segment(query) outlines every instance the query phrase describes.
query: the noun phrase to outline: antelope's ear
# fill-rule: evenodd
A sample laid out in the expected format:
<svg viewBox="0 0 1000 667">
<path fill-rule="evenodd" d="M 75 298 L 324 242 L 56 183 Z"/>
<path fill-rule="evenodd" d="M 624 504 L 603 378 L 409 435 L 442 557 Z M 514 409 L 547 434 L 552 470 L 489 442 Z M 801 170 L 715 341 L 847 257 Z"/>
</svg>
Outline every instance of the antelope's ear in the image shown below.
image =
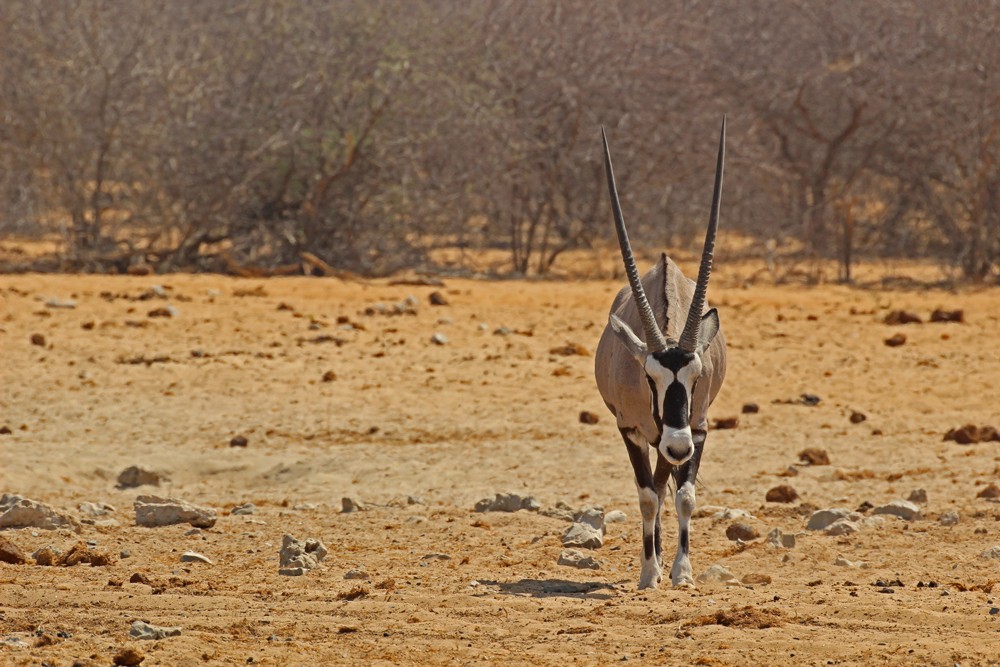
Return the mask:
<svg viewBox="0 0 1000 667">
<path fill-rule="evenodd" d="M 720 325 L 717 309 L 711 308 L 702 318 L 699 330 L 698 339 L 698 351 L 703 352 L 707 349 L 718 332 Z"/>
<path fill-rule="evenodd" d="M 628 325 L 615 315 L 611 315 L 609 321 L 611 328 L 618 338 L 625 346 L 633 357 L 642 365 L 644 364 L 648 351 L 646 344 L 639 339 Z"/>
</svg>

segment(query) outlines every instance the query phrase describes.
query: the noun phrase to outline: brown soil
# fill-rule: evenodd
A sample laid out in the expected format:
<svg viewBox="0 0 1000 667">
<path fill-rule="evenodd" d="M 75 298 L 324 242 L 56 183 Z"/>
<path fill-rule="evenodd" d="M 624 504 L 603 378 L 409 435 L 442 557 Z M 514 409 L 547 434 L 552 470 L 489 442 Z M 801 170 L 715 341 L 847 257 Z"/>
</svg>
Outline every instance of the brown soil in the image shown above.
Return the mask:
<svg viewBox="0 0 1000 667">
<path fill-rule="evenodd" d="M 145 654 L 143 665 L 236 664 L 606 664 L 627 659 L 632 664 L 996 664 L 1000 616 L 991 583 L 1000 578 L 1000 561 L 980 556 L 1000 541 L 1000 503 L 976 494 L 1000 477 L 1000 442 L 959 445 L 942 437 L 962 424 L 1000 424 L 1000 291 L 864 291 L 838 287 L 750 287 L 723 273 L 711 289 L 730 343 L 729 376 L 711 416 L 732 418 L 749 401 L 761 408 L 708 437 L 698 504 L 747 509 L 758 532 L 803 533 L 810 508 L 876 506 L 926 488 L 925 519 L 908 524 L 892 517 L 849 536 L 802 535 L 790 551 L 757 542 L 736 547 L 725 536 L 731 522 L 703 513 L 692 524 L 692 563 L 696 574 L 719 562 L 741 579 L 772 583 L 636 591 L 641 540 L 637 500 L 624 447 L 593 383 L 592 354 L 618 283 L 596 281 L 544 283 L 447 280 L 444 288 L 301 278 L 252 280 L 205 276 L 121 277 L 34 275 L 0 276 L 0 492 L 18 493 L 84 519 L 76 505 L 85 501 L 112 504 L 117 526 L 84 525 L 81 533 L 19 528 L 2 534 L 27 554 L 48 546 L 109 555 L 106 565 L 43 566 L 0 564 L 0 665 L 106 665 L 133 648 Z M 610 524 L 597 571 L 557 566 L 565 522 L 534 512 L 476 514 L 473 505 L 500 490 L 534 495 L 544 507 L 596 505 L 627 512 L 627 522 Z M 221 516 L 211 529 L 135 527 L 132 501 L 151 492 L 214 508 Z M 331 551 L 321 567 L 300 577 L 278 576 L 278 551 L 284 534 L 322 539 Z M 162 487 L 118 488 L 116 475 L 133 464 L 166 474 Z M 183 628 L 178 637 L 140 643 L 127 636 L 133 620 Z M 917 313 L 926 323 L 905 325 L 907 344 L 892 349 L 882 343 L 898 329 L 882 320 L 893 309 Z M 362 314 L 379 301 L 394 306 L 412 293 L 418 300 L 417 315 Z M 800 498 L 789 506 L 765 503 L 767 489 L 791 481 Z M 935 308 L 962 309 L 964 323 L 928 323 Z M 807 448 L 824 450 L 831 464 L 803 466 L 797 454 Z M 671 506 L 664 517 L 665 551 L 672 558 L 676 528 Z M 340 513 L 344 495 L 367 504 L 365 511 Z M 166 286 L 168 298 L 139 299 L 154 282 Z M 179 561 L 188 549 L 206 555 L 215 565 Z M 954 508 L 962 518 L 956 526 L 941 526 L 937 517 Z M 76 300 L 76 309 L 45 307 L 48 297 Z M 245 501 L 258 506 L 253 515 L 229 514 Z M 432 291 L 440 291 L 449 305 L 430 306 Z M 344 579 L 351 568 L 367 572 L 368 580 Z M 579 419 L 583 410 L 599 416 L 596 425 Z M 815 406 L 801 401 L 803 393 L 822 398 Z M 838 555 L 865 568 L 835 565 Z"/>
</svg>

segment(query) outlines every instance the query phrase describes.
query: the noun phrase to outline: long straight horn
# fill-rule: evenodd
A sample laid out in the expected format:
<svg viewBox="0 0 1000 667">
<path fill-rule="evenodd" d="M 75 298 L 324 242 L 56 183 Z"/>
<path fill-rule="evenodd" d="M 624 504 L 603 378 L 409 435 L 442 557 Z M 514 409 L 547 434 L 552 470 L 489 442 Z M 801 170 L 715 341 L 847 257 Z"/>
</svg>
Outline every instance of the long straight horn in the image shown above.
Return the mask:
<svg viewBox="0 0 1000 667">
<path fill-rule="evenodd" d="M 712 265 L 714 249 L 717 231 L 722 188 L 725 151 L 726 119 L 724 115 L 720 135 L 714 189 L 708 228 L 705 238 L 703 252 L 696 285 L 685 326 L 680 338 L 678 346 L 685 351 L 694 353 L 697 349 L 700 327 Z"/>
<path fill-rule="evenodd" d="M 619 199 L 615 183 L 609 148 L 603 125 L 601 129 L 604 150 L 606 174 L 617 234 L 625 269 L 643 326 L 645 341 L 650 352 L 659 352 L 667 349 L 667 342 L 657 323 L 639 278 L 638 272 L 621 211 Z"/>
</svg>

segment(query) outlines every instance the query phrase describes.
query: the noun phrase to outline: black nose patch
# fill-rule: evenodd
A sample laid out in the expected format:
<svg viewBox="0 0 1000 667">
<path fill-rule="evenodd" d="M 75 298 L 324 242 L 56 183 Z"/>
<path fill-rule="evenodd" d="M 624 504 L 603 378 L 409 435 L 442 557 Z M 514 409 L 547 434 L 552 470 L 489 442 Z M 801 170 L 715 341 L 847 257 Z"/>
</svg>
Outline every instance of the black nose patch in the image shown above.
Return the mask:
<svg viewBox="0 0 1000 667">
<path fill-rule="evenodd" d="M 667 388 L 665 393 L 663 409 L 663 423 L 667 426 L 673 428 L 680 429 L 688 426 L 689 416 L 687 392 L 684 387 L 679 381 L 675 380 Z"/>
</svg>

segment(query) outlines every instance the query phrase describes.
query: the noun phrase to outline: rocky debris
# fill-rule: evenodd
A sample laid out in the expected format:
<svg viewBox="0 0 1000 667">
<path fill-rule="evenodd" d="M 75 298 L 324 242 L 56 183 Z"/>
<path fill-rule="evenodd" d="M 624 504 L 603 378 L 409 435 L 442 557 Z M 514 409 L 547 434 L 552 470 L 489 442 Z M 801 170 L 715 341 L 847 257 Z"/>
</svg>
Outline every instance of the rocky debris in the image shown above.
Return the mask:
<svg viewBox="0 0 1000 667">
<path fill-rule="evenodd" d="M 0 535 L 0 562 L 11 564 L 23 564 L 27 563 L 27 558 L 24 552 L 14 543 Z"/>
<path fill-rule="evenodd" d="M 170 637 L 179 636 L 182 632 L 181 627 L 170 627 L 156 626 L 140 620 L 136 620 L 131 624 L 130 633 L 130 637 L 140 640 L 158 640 Z"/>
<path fill-rule="evenodd" d="M 229 443 L 230 447 L 235 447 L 244 448 L 248 446 L 248 440 L 245 436 L 237 435 L 232 438 Z"/>
<path fill-rule="evenodd" d="M 860 525 L 856 522 L 846 518 L 842 518 L 832 523 L 824 529 L 824 533 L 829 536 L 840 536 L 854 534 L 860 530 Z"/>
<path fill-rule="evenodd" d="M 825 450 L 817 448 L 806 448 L 799 452 L 798 457 L 801 462 L 810 465 L 830 465 L 830 461 L 828 453 Z"/>
<path fill-rule="evenodd" d="M 799 498 L 797 491 L 790 485 L 784 484 L 772 488 L 767 491 L 765 498 L 766 502 L 789 503 L 793 502 Z"/>
<path fill-rule="evenodd" d="M 217 520 L 217 513 L 213 510 L 193 505 L 177 499 L 146 495 L 139 495 L 134 502 L 137 526 L 155 527 L 186 523 L 199 528 L 210 528 L 214 526 Z"/>
<path fill-rule="evenodd" d="M 953 526 L 958 524 L 960 520 L 960 517 L 957 511 L 953 510 L 949 510 L 943 513 L 942 513 L 939 519 L 939 523 L 943 526 Z"/>
<path fill-rule="evenodd" d="M 855 521 L 860 519 L 860 515 L 845 508 L 832 508 L 830 509 L 823 509 L 813 512 L 806 526 L 807 530 L 824 530 L 835 522 L 841 519 L 848 519 Z"/>
<path fill-rule="evenodd" d="M 729 430 L 737 428 L 739 424 L 739 416 L 732 416 L 723 418 L 715 419 L 713 423 L 713 428 L 720 430 Z"/>
<path fill-rule="evenodd" d="M 255 513 L 256 507 L 253 502 L 250 502 L 235 506 L 231 512 L 232 515 L 251 515 Z"/>
<path fill-rule="evenodd" d="M 964 311 L 960 309 L 952 310 L 935 309 L 931 314 L 930 321 L 936 323 L 945 323 L 949 322 L 960 323 L 964 323 Z"/>
<path fill-rule="evenodd" d="M 605 516 L 605 524 L 614 523 L 623 523 L 627 520 L 627 516 L 624 511 L 618 510 L 614 510 L 609 512 Z"/>
<path fill-rule="evenodd" d="M 46 339 L 42 334 L 36 333 L 30 336 L 30 341 L 32 345 L 44 347 L 46 344 Z"/>
<path fill-rule="evenodd" d="M 992 499 L 1000 498 L 1000 487 L 995 483 L 990 483 L 976 495 L 977 498 Z"/>
<path fill-rule="evenodd" d="M 921 489 L 912 490 L 907 499 L 909 502 L 922 505 L 926 505 L 928 502 L 928 498 L 926 490 L 921 488 Z"/>
<path fill-rule="evenodd" d="M 922 519 L 920 509 L 915 503 L 905 500 L 894 500 L 887 504 L 877 507 L 873 511 L 874 515 L 884 514 L 896 516 L 907 521 L 919 520 Z"/>
<path fill-rule="evenodd" d="M 604 510 L 592 507 L 581 510 L 574 518 L 574 522 L 564 533 L 562 537 L 563 546 L 594 549 L 602 547 L 605 531 Z"/>
<path fill-rule="evenodd" d="M 708 583 L 712 582 L 727 583 L 737 583 L 737 578 L 733 573 L 721 564 L 714 564 L 697 576 L 696 580 L 700 583 Z"/>
<path fill-rule="evenodd" d="M 344 580 L 370 580 L 370 576 L 366 571 L 359 569 L 352 569 L 347 571 L 344 576 Z"/>
<path fill-rule="evenodd" d="M 760 409 L 757 403 L 750 402 L 743 404 L 741 411 L 742 414 L 758 414 Z"/>
<path fill-rule="evenodd" d="M 36 528 L 50 530 L 69 528 L 79 533 L 81 529 L 80 523 L 73 517 L 59 513 L 49 506 L 43 503 L 25 498 L 19 495 L 5 493 L 0 499 L 0 529 L 13 528 Z"/>
<path fill-rule="evenodd" d="M 117 479 L 118 487 L 122 489 L 139 487 L 144 485 L 159 486 L 161 482 L 167 480 L 167 476 L 157 471 L 153 471 L 134 465 L 123 470 L 119 475 Z"/>
<path fill-rule="evenodd" d="M 113 658 L 114 665 L 124 667 L 134 667 L 142 663 L 145 659 L 145 655 L 136 649 L 132 648 L 123 648 L 117 652 Z"/>
<path fill-rule="evenodd" d="M 187 551 L 181 554 L 180 559 L 181 562 L 192 563 L 201 563 L 210 565 L 214 565 L 213 561 L 204 555 L 193 551 Z"/>
<path fill-rule="evenodd" d="M 958 428 L 950 429 L 944 436 L 944 441 L 953 441 L 959 444 L 974 444 L 982 442 L 995 441 L 1000 442 L 1000 431 L 996 428 L 990 425 L 978 426 L 971 424 L 967 424 Z"/>
<path fill-rule="evenodd" d="M 752 525 L 742 522 L 736 522 L 727 527 L 726 532 L 726 537 L 731 541 L 739 541 L 748 542 L 761 537 L 759 533 Z"/>
<path fill-rule="evenodd" d="M 280 575 L 291 576 L 301 576 L 308 570 L 316 568 L 329 552 L 321 540 L 311 538 L 301 541 L 286 533 L 282 540 L 282 546 L 279 553 Z"/>
<path fill-rule="evenodd" d="M 588 569 L 595 570 L 600 569 L 600 563 L 592 556 L 583 554 L 581 551 L 574 549 L 564 549 L 560 554 L 557 563 L 559 565 L 574 567 L 580 569 Z"/>
<path fill-rule="evenodd" d="M 892 336 L 888 338 L 884 339 L 884 344 L 889 347 L 896 347 L 901 346 L 905 344 L 907 339 L 906 335 L 902 333 L 897 333 Z"/>
<path fill-rule="evenodd" d="M 915 313 L 902 310 L 893 310 L 886 314 L 882 322 L 888 325 L 898 325 L 914 323 L 919 324 L 923 323 L 922 318 Z"/>
<path fill-rule="evenodd" d="M 1000 545 L 991 547 L 980 554 L 982 558 L 993 559 L 1000 559 Z"/>
<path fill-rule="evenodd" d="M 357 511 L 364 511 L 368 508 L 363 502 L 358 499 L 350 497 L 342 497 L 342 513 L 349 513 Z"/>
<path fill-rule="evenodd" d="M 857 411 L 852 411 L 849 417 L 849 421 L 853 424 L 858 424 L 866 421 L 867 417 L 864 413 Z"/>
<path fill-rule="evenodd" d="M 579 415 L 579 422 L 583 424 L 593 425 L 598 423 L 599 419 L 598 415 L 592 412 L 586 411 L 581 411 Z"/>
<path fill-rule="evenodd" d="M 443 294 L 439 291 L 433 291 L 428 296 L 428 300 L 431 306 L 446 306 L 450 304 Z"/>
<path fill-rule="evenodd" d="M 771 576 L 763 573 L 751 573 L 746 575 L 741 579 L 741 583 L 745 585 L 766 585 L 772 582 Z"/>
<path fill-rule="evenodd" d="M 781 548 L 790 549 L 795 547 L 796 543 L 796 535 L 783 533 L 780 529 L 774 528 L 767 534 L 767 541 L 770 546 L 777 548 Z"/>
<path fill-rule="evenodd" d="M 445 334 L 439 332 L 435 332 L 430 339 L 430 343 L 441 346 L 449 344 L 449 340 Z"/>
<path fill-rule="evenodd" d="M 513 493 L 497 493 L 493 499 L 483 499 L 476 503 L 474 508 L 476 512 L 488 512 L 492 511 L 515 512 L 522 509 L 530 511 L 537 511 L 541 508 L 540 504 L 534 497 L 528 496 L 523 496 Z"/>
</svg>

